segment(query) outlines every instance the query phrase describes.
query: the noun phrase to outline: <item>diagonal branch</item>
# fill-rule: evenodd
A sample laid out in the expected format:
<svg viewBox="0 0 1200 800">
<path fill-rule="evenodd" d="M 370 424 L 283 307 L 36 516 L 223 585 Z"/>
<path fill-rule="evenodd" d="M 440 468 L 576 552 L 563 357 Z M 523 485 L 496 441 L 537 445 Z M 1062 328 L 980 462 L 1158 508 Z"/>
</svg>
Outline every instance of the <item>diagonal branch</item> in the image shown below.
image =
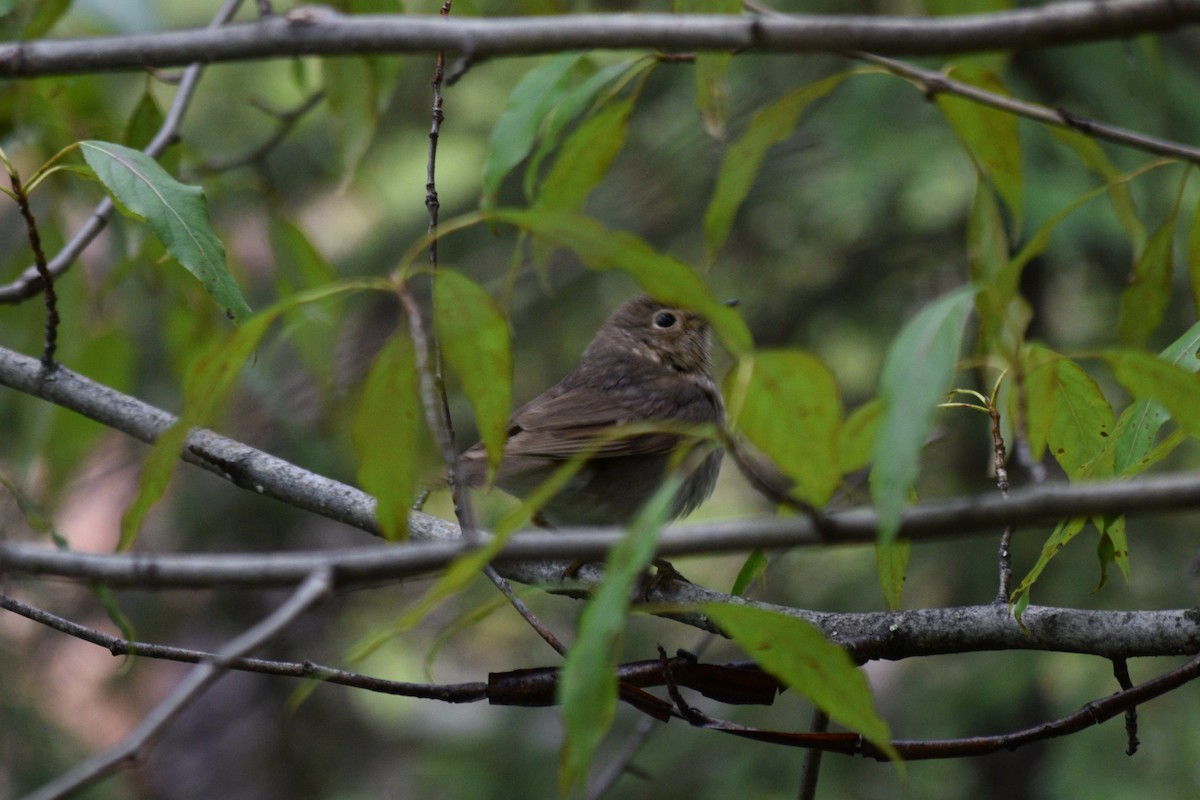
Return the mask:
<svg viewBox="0 0 1200 800">
<path fill-rule="evenodd" d="M 180 30 L 146 34 L 71 40 L 48 40 L 0 45 L 0 78 L 83 73 L 307 55 L 355 55 L 453 51 L 473 58 L 558 52 L 575 49 L 727 50 L 794 53 L 860 50 L 898 56 L 1020 49 L 1132 36 L 1200 21 L 1200 0 L 1077 0 L 1009 11 L 936 17 L 841 15 L 785 15 L 762 18 L 751 16 L 647 14 L 580 14 L 501 18 L 460 18 L 408 15 L 345 15 L 314 5 L 220 30 Z"/>
<path fill-rule="evenodd" d="M 193 99 L 203 68 L 201 63 L 194 60 L 183 73 L 173 102 L 160 128 L 143 152 L 155 159 L 178 140 L 180 127 Z M 87 220 L 67 243 L 47 264 L 46 271 L 53 279 L 66 272 L 82 252 L 105 228 L 115 208 L 112 199 L 106 196 L 95 208 Z M 15 304 L 37 295 L 44 287 L 44 280 L 36 265 L 27 269 L 14 281 L 0 287 L 0 303 Z M 213 31 L 230 21 L 243 0 L 226 0 L 204 32 Z"/>
<path fill-rule="evenodd" d="M 301 583 L 286 602 L 259 623 L 223 646 L 213 658 L 194 668 L 174 690 L 150 712 L 124 741 L 104 753 L 98 754 L 64 773 L 28 796 L 25 800 L 49 800 L 65 797 L 119 769 L 122 765 L 137 760 L 169 724 L 208 687 L 223 675 L 229 662 L 243 656 L 277 635 L 306 611 L 329 594 L 331 587 L 331 572 L 327 569 L 317 569 Z"/>
</svg>

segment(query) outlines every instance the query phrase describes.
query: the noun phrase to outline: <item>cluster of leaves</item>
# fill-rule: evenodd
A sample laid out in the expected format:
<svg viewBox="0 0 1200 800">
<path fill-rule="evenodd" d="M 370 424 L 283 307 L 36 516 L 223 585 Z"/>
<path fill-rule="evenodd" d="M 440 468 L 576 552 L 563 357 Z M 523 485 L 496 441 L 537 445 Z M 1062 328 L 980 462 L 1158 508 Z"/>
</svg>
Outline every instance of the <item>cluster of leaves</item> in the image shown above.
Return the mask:
<svg viewBox="0 0 1200 800">
<path fill-rule="evenodd" d="M 896 335 L 879 379 L 878 397 L 847 414 L 833 373 L 813 354 L 801 349 L 758 349 L 742 316 L 717 301 L 693 267 L 628 232 L 609 229 L 583 212 L 590 193 L 606 178 L 623 146 L 640 97 L 660 61 L 648 55 L 602 66 L 581 53 L 544 58 L 516 87 L 492 132 L 479 212 L 444 224 L 443 235 L 481 224 L 513 226 L 532 242 L 534 261 L 543 269 L 552 248 L 567 248 L 590 269 L 625 272 L 644 291 L 666 302 L 703 312 L 735 361 L 723 384 L 731 430 L 769 457 L 789 479 L 794 500 L 815 508 L 825 508 L 848 475 L 870 465 L 872 498 L 880 517 L 879 572 L 886 603 L 898 608 L 907 568 L 907 546 L 896 536 L 918 480 L 922 448 L 934 425 L 938 404 L 966 372 L 960 369 L 969 315 L 976 315 L 971 362 L 1004 377 L 1011 435 L 1025 438 L 1035 459 L 1049 452 L 1071 481 L 1131 477 L 1164 459 L 1186 437 L 1200 437 L 1200 324 L 1187 331 L 1157 357 L 1143 349 L 1162 322 L 1172 291 L 1172 249 L 1187 172 L 1170 216 L 1148 235 L 1128 189 L 1131 181 L 1170 162 L 1155 161 L 1121 174 L 1094 141 L 1074 132 L 1054 133 L 1102 183 L 1054 215 L 1018 246 L 1025 218 L 1021 139 L 1014 117 L 960 99 L 939 96 L 938 105 L 977 170 L 978 181 L 968 226 L 966 285 L 930 303 Z M 391 292 L 423 271 L 413 266 L 426 241 L 417 242 L 388 279 L 335 280 L 321 269 L 300 229 L 280 222 L 271 230 L 275 246 L 301 272 L 281 300 L 253 314 L 226 266 L 224 247 L 212 228 L 201 189 L 178 182 L 154 160 L 125 145 L 87 139 L 57 156 L 26 183 L 31 191 L 75 148 L 125 213 L 145 221 L 172 259 L 187 269 L 237 328 L 191 362 L 183 392 L 184 412 L 146 458 L 138 495 L 125 516 L 121 547 L 131 547 L 149 509 L 162 496 L 187 429 L 211 422 L 272 325 L 309 307 L 359 291 Z M 1044 251 L 1058 226 L 1074 209 L 1105 195 L 1132 244 L 1133 280 L 1122 295 L 1117 330 L 1122 346 L 1072 358 L 1025 338 L 1031 311 L 1019 292 L 1022 270 Z M 589 601 L 560 688 L 568 734 L 560 775 L 564 790 L 581 784 L 619 696 L 613 674 L 633 584 L 650 560 L 669 505 L 670 482 L 635 522 L 625 543 L 611 554 L 606 581 Z M 423 412 L 416 343 L 399 329 L 374 359 L 350 422 L 362 486 L 377 497 L 380 528 L 388 537 L 403 538 L 410 508 L 435 448 Z M 433 330 L 471 408 L 494 470 L 501 454 L 511 399 L 512 355 L 505 312 L 490 292 L 462 273 L 442 268 L 433 275 Z M 749 654 L 836 719 L 887 750 L 888 729 L 874 712 L 866 682 L 845 656 L 802 622 L 730 606 L 705 609 Z M 702 225 L 707 261 L 716 261 L 773 145 L 791 138 L 807 108 L 848 81 L 874 80 L 875 68 L 835 74 L 789 92 L 758 110 L 726 148 Z M 341 160 L 350 173 L 366 151 L 395 67 L 378 58 L 324 61 L 324 84 L 343 130 Z M 1064 520 L 1013 595 L 1018 614 L 1050 560 L 1090 522 L 1099 530 L 1101 573 L 1114 563 L 1127 577 L 1131 566 L 1123 517 Z M 499 526 L 491 543 L 458 561 L 384 636 L 409 629 L 442 599 L 465 586 L 537 504 L 537 497 Z M 696 59 L 696 105 L 707 131 L 723 137 L 727 121 L 724 80 L 729 54 L 706 54 Z M 1103 362 L 1133 401 L 1117 410 L 1082 363 Z M 1193 296 L 1200 300 L 1200 228 L 1193 218 L 1188 255 Z M 497 197 L 521 164 L 525 208 L 500 207 Z M 977 66 L 960 69 L 955 77 L 993 91 L 1005 91 L 996 73 Z M 677 4 L 685 10 L 736 12 L 738 5 L 714 0 Z M 766 562 L 756 553 L 740 580 L 743 587 Z M 289 325 L 283 332 L 303 349 L 304 325 Z M 394 3 L 360 4 L 354 10 L 393 10 Z"/>
</svg>

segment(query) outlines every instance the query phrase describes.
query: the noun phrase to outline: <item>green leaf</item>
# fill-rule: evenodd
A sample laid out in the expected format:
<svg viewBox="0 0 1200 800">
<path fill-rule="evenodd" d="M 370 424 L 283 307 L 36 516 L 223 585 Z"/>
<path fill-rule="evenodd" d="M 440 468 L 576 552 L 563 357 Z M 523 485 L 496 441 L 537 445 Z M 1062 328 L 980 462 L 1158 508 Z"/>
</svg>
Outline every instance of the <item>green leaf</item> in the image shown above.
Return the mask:
<svg viewBox="0 0 1200 800">
<path fill-rule="evenodd" d="M 1132 281 L 1121 295 L 1117 329 L 1122 344 L 1129 346 L 1145 346 L 1151 335 L 1162 322 L 1171 295 L 1172 257 L 1172 247 L 1176 214 L 1174 209 L 1166 220 L 1150 237 L 1135 266 Z"/>
<path fill-rule="evenodd" d="M 865 467 L 870 463 L 878 433 L 883 410 L 883 402 L 878 398 L 874 398 L 853 411 L 842 426 L 838 448 L 840 472 L 845 475 Z"/>
<path fill-rule="evenodd" d="M 727 349 L 736 356 L 748 353 L 752 346 L 752 337 L 744 321 L 738 313 L 715 299 L 697 274 L 685 263 L 655 250 L 639 237 L 625 231 L 610 231 L 589 217 L 538 211 L 500 210 L 488 214 L 488 218 L 514 225 L 556 246 L 572 249 L 589 268 L 597 270 L 618 270 L 631 276 L 643 291 L 664 303 L 696 311 L 706 318 Z"/>
<path fill-rule="evenodd" d="M 158 106 L 148 85 L 138 101 L 126 124 L 123 141 L 127 146 L 134 148 L 143 148 L 148 145 L 162 125 L 164 118 Z"/>
<path fill-rule="evenodd" d="M 33 4 L 34 10 L 29 22 L 22 32 L 22 38 L 26 40 L 32 40 L 41 38 L 52 28 L 71 5 L 72 0 L 38 0 Z"/>
<path fill-rule="evenodd" d="M 343 187 L 352 180 L 378 129 L 380 96 L 371 64 L 366 58 L 330 58 L 321 60 L 322 81 L 330 111 L 339 170 Z"/>
<path fill-rule="evenodd" d="M 809 354 L 796 350 L 767 350 L 742 358 L 724 383 L 731 427 L 740 431 L 793 481 L 792 493 L 799 499 L 819 508 L 826 504 L 841 482 L 838 448 L 843 416 L 841 399 L 833 376 L 821 362 Z"/>
<path fill-rule="evenodd" d="M 1131 241 L 1134 253 L 1142 251 L 1146 236 L 1145 227 L 1138 215 L 1131 191 L 1118 170 L 1111 162 L 1098 142 L 1091 137 L 1075 131 L 1051 126 L 1050 131 L 1055 138 L 1075 151 L 1086 168 L 1100 176 L 1105 181 L 1110 202 L 1119 221 Z"/>
<path fill-rule="evenodd" d="M 583 55 L 577 52 L 568 52 L 553 56 L 528 73 L 509 94 L 508 102 L 492 130 L 489 155 L 484 169 L 483 186 L 483 208 L 491 208 L 495 203 L 496 195 L 505 176 L 530 153 L 538 130 L 549 109 L 563 96 L 570 72 Z"/>
<path fill-rule="evenodd" d="M 747 606 L 710 603 L 699 607 L 708 616 L 765 670 L 808 699 L 837 723 L 859 733 L 895 761 L 900 760 L 892 745 L 888 725 L 878 716 L 867 679 L 843 648 L 832 643 L 814 626 L 800 619 Z"/>
<path fill-rule="evenodd" d="M 981 177 L 977 182 L 975 195 L 967 227 L 968 267 L 972 280 L 981 287 L 975 301 L 981 324 L 980 348 L 985 352 L 1002 353 L 1012 350 L 1013 338 L 1023 333 L 1023 328 L 1017 332 L 1010 323 L 1013 317 L 1012 303 L 1018 302 L 1016 283 L 1003 280 L 1005 266 L 1009 263 L 1009 247 L 1000 210 L 991 187 Z"/>
<path fill-rule="evenodd" d="M 1093 592 L 1099 591 L 1107 581 L 1107 567 L 1111 564 L 1117 564 L 1126 582 L 1130 582 L 1130 570 L 1129 555 L 1125 515 L 1119 515 L 1110 517 L 1098 517 L 1093 519 L 1100 532 L 1100 536 L 1097 547 L 1097 553 L 1100 565 L 1100 575 L 1098 583 Z"/>
<path fill-rule="evenodd" d="M 567 138 L 555 163 L 543 183 L 534 206 L 538 209 L 574 213 L 581 209 L 588 194 L 607 174 L 612 163 L 623 146 L 635 96 L 630 96 L 601 110 L 587 120 Z"/>
<path fill-rule="evenodd" d="M 524 178 L 524 191 L 527 198 L 533 199 L 541 165 L 545 158 L 558 144 L 565 129 L 591 107 L 601 93 L 615 84 L 614 91 L 641 72 L 650 68 L 657 62 L 644 58 L 637 58 L 611 65 L 591 75 L 579 85 L 566 92 L 549 113 L 545 120 L 541 136 L 537 139 L 537 145 L 529 159 Z"/>
<path fill-rule="evenodd" d="M 1187 255 L 1189 276 L 1193 300 L 1193 306 L 1197 314 L 1200 314 L 1200 201 L 1198 201 L 1196 210 L 1193 215 L 1188 234 L 1187 247 Z"/>
<path fill-rule="evenodd" d="M 889 610 L 897 610 L 901 607 L 912 543 L 906 539 L 895 539 L 887 542 L 877 541 L 875 547 L 878 577 L 886 605 Z"/>
<path fill-rule="evenodd" d="M 303 303 L 318 302 L 334 295 L 366 289 L 392 291 L 390 283 L 383 279 L 363 279 L 324 287 L 286 299 L 258 313 L 224 339 L 211 346 L 190 364 L 184 383 L 184 407 L 175 423 L 159 435 L 143 465 L 137 494 L 123 515 L 118 550 L 125 550 L 131 547 L 148 511 L 162 496 L 190 429 L 207 424 L 230 391 L 245 362 L 258 345 L 271 323 L 281 314 Z"/>
<path fill-rule="evenodd" d="M 336 279 L 335 271 L 300 228 L 278 215 L 272 215 L 268 221 L 268 232 L 276 267 L 276 284 L 279 296 L 286 298 L 330 284 Z M 321 387 L 328 388 L 333 386 L 338 369 L 338 360 L 336 356 L 337 338 L 334 333 L 338 315 L 330 307 L 331 303 L 307 303 L 285 313 L 286 334 L 307 369 Z"/>
<path fill-rule="evenodd" d="M 681 482 L 677 475 L 671 475 L 633 520 L 628 533 L 611 551 L 606 562 L 604 581 L 594 590 L 581 615 L 577 639 L 566 656 L 557 688 L 558 700 L 562 707 L 566 736 L 560 756 L 559 782 L 560 794 L 567 797 L 573 787 L 585 787 L 587 773 L 599 744 L 612 724 L 617 704 L 618 686 L 615 671 L 620 657 L 622 636 L 628 612 L 631 592 L 653 557 L 660 532 L 668 517 Z"/>
<path fill-rule="evenodd" d="M 1082 531 L 1087 519 L 1083 517 L 1077 517 L 1059 523 L 1044 545 L 1037 562 L 1013 592 L 1012 602 L 1022 608 L 1028 604 L 1028 596 L 1031 588 L 1049 563 L 1063 547 Z"/>
<path fill-rule="evenodd" d="M 392 540 L 407 538 L 407 520 L 417 491 L 420 463 L 421 442 L 427 437 L 421 401 L 415 349 L 406 334 L 398 331 L 379 353 L 367 377 L 361 398 L 351 421 L 351 433 L 359 459 L 358 480 L 361 487 L 377 499 L 376 518 L 385 537 Z"/>
<path fill-rule="evenodd" d="M 1113 411 L 1096 382 L 1080 367 L 1072 361 L 1039 346 L 1033 346 L 1028 357 L 1026 388 L 1029 405 L 1028 413 L 1031 449 L 1037 456 L 1046 445 L 1071 480 L 1112 476 L 1112 466 L 1093 463 L 1105 450 L 1115 426 Z"/>
<path fill-rule="evenodd" d="M 760 170 L 769 146 L 790 138 L 804 109 L 812 102 L 831 92 L 849 73 L 841 73 L 821 80 L 794 91 L 756 112 L 744 133 L 728 149 L 722 162 L 713 194 L 706 211 L 704 223 L 705 239 L 709 262 L 713 259 L 728 237 L 737 211 L 748 194 Z"/>
<path fill-rule="evenodd" d="M 1022 158 L 1017 116 L 947 93 L 938 93 L 935 102 L 948 120 L 968 152 L 991 181 L 1013 217 L 1015 228 L 1020 229 L 1023 212 L 1023 187 Z M 973 66 L 962 66 L 954 72 L 955 78 L 995 93 L 1007 95 L 1009 91 L 992 72 Z"/>
<path fill-rule="evenodd" d="M 1117 474 L 1126 477 L 1139 473 L 1150 465 L 1148 457 L 1154 447 L 1162 426 L 1169 418 L 1168 411 L 1161 405 L 1149 399 L 1139 399 L 1126 409 L 1118 422 L 1113 444 L 1115 462 L 1114 467 Z M 1200 372 L 1200 323 L 1196 323 L 1178 339 L 1164 350 L 1160 358 L 1189 372 Z"/>
<path fill-rule="evenodd" d="M 113 143 L 90 140 L 79 143 L 85 160 L 117 201 L 131 213 L 144 220 L 173 257 L 199 280 L 228 318 L 237 321 L 245 319 L 251 312 L 227 267 L 224 247 L 211 228 L 203 190 L 199 187 L 179 183 L 145 153 Z"/>
<path fill-rule="evenodd" d="M 918 475 L 921 449 L 932 428 L 936 407 L 948 390 L 955 373 L 955 364 L 961 344 L 965 319 L 973 301 L 974 289 L 967 287 L 948 294 L 929 305 L 904 327 L 893 344 L 884 362 L 880 382 L 880 398 L 883 403 L 881 426 L 874 450 L 874 467 L 871 474 L 871 493 L 880 521 L 879 540 L 885 543 L 891 541 L 898 531 L 902 513 L 908 505 L 913 485 Z"/>
<path fill-rule="evenodd" d="M 443 354 L 449 367 L 458 377 L 472 409 L 488 455 L 489 483 L 499 465 L 504 451 L 511 400 L 512 366 L 508 323 L 500 307 L 484 289 L 460 273 L 443 269 L 436 274 L 434 281 L 434 325 Z"/>
<path fill-rule="evenodd" d="M 131 547 L 149 510 L 163 495 L 189 431 L 212 417 L 218 404 L 227 395 L 243 364 L 256 347 L 276 315 L 265 312 L 253 317 L 229 336 L 195 360 L 185 380 L 185 409 L 176 422 L 159 436 L 144 463 L 137 495 L 123 515 L 118 550 L 124 551 Z"/>
<path fill-rule="evenodd" d="M 755 549 L 748 556 L 741 567 L 730 592 L 733 596 L 742 597 L 753 582 L 764 574 L 769 562 L 765 552 L 760 549 Z"/>
<path fill-rule="evenodd" d="M 1200 437 L 1200 375 L 1168 361 L 1143 352 L 1119 350 L 1108 350 L 1101 354 L 1112 370 L 1118 381 L 1136 398 L 1150 400 L 1161 405 L 1190 437 Z"/>
<path fill-rule="evenodd" d="M 700 51 L 695 54 L 696 105 L 705 128 L 713 138 L 723 142 L 728 111 L 728 88 L 725 81 L 725 75 L 732 60 L 732 53 Z M 675 0 L 674 9 L 677 14 L 739 14 L 742 7 L 741 0 Z"/>
</svg>

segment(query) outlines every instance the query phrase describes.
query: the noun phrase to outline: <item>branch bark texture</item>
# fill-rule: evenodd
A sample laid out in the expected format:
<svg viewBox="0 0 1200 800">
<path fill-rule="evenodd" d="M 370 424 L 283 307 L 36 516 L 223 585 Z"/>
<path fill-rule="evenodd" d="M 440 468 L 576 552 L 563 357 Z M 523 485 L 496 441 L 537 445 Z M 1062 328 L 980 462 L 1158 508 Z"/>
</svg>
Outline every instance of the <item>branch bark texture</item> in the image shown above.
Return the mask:
<svg viewBox="0 0 1200 800">
<path fill-rule="evenodd" d="M 86 73 L 307 55 L 456 52 L 472 58 L 537 54 L 575 49 L 747 51 L 800 53 L 861 50 L 890 55 L 924 55 L 1032 48 L 1135 35 L 1200 22 L 1200 0 L 1078 0 L 1004 12 L 938 17 L 835 15 L 754 15 L 586 14 L 516 18 L 444 19 L 437 16 L 343 15 L 326 8 L 302 7 L 291 12 L 217 30 L 181 30 L 158 33 L 70 40 L 46 40 L 0 45 L 0 77 L 22 77 Z"/>
</svg>

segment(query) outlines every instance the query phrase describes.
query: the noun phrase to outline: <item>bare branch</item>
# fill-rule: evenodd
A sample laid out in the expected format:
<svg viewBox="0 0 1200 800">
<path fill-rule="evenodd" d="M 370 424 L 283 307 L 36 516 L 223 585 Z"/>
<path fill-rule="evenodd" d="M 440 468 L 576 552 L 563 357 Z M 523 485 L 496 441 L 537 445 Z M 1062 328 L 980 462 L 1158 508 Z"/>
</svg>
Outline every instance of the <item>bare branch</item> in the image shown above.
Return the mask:
<svg viewBox="0 0 1200 800">
<path fill-rule="evenodd" d="M 555 52 L 574 49 L 639 49 L 803 52 L 859 50 L 894 55 L 939 54 L 1020 49 L 1130 36 L 1200 21 L 1200 0 L 1079 0 L 1010 11 L 930 18 L 850 15 L 784 15 L 776 17 L 656 14 L 535 16 L 522 18 L 458 19 L 409 15 L 343 15 L 326 8 L 310 6 L 220 30 L 190 30 L 73 40 L 48 40 L 0 45 L 0 77 L 20 77 L 136 69 L 187 64 L 298 56 L 453 51 L 473 58 Z"/>
<path fill-rule="evenodd" d="M 1149 153 L 1200 164 L 1200 148 L 1152 136 L 1081 116 L 1062 109 L 1055 109 L 988 91 L 951 78 L 945 74 L 868 53 L 855 52 L 846 54 L 881 66 L 889 72 L 917 83 L 929 99 L 939 94 L 952 94 L 1011 114 L 1084 134 L 1093 138 L 1111 142 Z"/>
<path fill-rule="evenodd" d="M 213 659 L 194 668 L 174 690 L 152 710 L 123 742 L 107 751 L 93 757 L 62 774 L 29 796 L 25 800 L 52 800 L 65 797 L 111 773 L 125 764 L 138 759 L 168 725 L 209 686 L 222 676 L 229 662 L 255 649 L 278 634 L 312 606 L 327 596 L 331 588 L 331 573 L 326 569 L 317 569 L 300 584 L 286 602 L 259 623 L 222 647 Z"/>
<path fill-rule="evenodd" d="M 302 662 L 284 662 L 244 656 L 226 660 L 226 669 L 316 680 L 380 693 L 454 703 L 476 702 L 486 698 L 487 684 L 482 682 L 444 685 L 419 684 L 387 680 L 325 666 L 307 660 Z M 216 653 L 143 642 L 133 642 L 108 635 L 27 604 L 0 593 L 0 607 L 56 630 L 105 648 L 115 656 L 134 656 L 190 663 L 200 663 L 216 659 Z"/>
</svg>

